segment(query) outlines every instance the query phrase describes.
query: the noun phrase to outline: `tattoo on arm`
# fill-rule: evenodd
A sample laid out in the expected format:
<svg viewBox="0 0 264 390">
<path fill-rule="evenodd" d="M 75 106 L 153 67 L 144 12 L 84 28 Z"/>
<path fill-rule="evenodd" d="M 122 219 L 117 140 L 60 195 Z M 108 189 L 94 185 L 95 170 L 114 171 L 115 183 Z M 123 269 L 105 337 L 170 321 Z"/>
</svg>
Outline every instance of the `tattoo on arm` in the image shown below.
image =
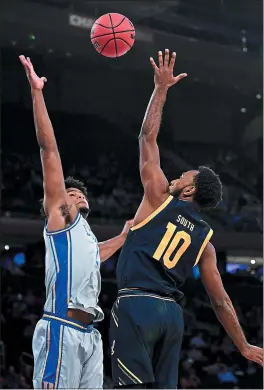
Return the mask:
<svg viewBox="0 0 264 390">
<path fill-rule="evenodd" d="M 149 102 L 143 121 L 139 137 L 148 136 L 153 138 L 157 138 L 159 131 L 161 123 L 162 115 L 162 111 L 166 100 L 167 90 L 165 89 L 155 88 Z"/>
</svg>

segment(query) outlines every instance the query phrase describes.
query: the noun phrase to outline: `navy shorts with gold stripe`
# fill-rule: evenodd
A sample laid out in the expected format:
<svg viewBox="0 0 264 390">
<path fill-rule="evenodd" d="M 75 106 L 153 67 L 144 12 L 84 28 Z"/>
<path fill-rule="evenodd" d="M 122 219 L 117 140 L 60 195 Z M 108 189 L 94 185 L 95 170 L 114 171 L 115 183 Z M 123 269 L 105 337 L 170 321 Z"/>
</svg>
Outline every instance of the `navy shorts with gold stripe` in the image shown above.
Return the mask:
<svg viewBox="0 0 264 390">
<path fill-rule="evenodd" d="M 118 297 L 113 306 L 111 313 L 110 335 L 112 368 L 113 383 L 114 387 L 152 383 L 154 388 L 177 388 L 178 378 L 178 363 L 184 328 L 182 310 L 175 300 L 169 297 L 164 297 L 151 293 L 135 290 L 124 289 L 119 291 Z"/>
</svg>

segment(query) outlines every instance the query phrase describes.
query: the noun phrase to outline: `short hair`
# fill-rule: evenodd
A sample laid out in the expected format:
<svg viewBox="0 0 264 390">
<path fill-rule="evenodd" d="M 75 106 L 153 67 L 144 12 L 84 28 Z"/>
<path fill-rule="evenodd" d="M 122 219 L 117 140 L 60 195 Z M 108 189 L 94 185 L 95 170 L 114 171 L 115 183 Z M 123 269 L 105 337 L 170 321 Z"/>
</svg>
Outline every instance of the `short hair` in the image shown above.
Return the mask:
<svg viewBox="0 0 264 390">
<path fill-rule="evenodd" d="M 88 198 L 88 194 L 87 189 L 83 182 L 79 180 L 75 179 L 71 176 L 68 176 L 65 180 L 65 186 L 66 190 L 69 188 L 75 188 L 81 191 L 87 199 Z M 40 208 L 40 212 L 42 217 L 46 218 L 45 211 L 43 205 L 43 199 L 44 201 L 43 197 L 40 201 L 41 206 Z"/>
<path fill-rule="evenodd" d="M 65 180 L 65 187 L 66 189 L 71 188 L 75 188 L 79 190 L 84 194 L 87 199 L 88 197 L 87 189 L 86 187 L 82 181 L 75 179 L 71 176 L 68 176 Z"/>
<path fill-rule="evenodd" d="M 200 166 L 198 169 L 199 173 L 195 176 L 194 181 L 195 186 L 196 190 L 193 201 L 197 203 L 200 209 L 209 209 L 214 208 L 221 202 L 223 193 L 222 184 L 220 178 L 213 170 L 208 167 L 204 166 Z"/>
</svg>

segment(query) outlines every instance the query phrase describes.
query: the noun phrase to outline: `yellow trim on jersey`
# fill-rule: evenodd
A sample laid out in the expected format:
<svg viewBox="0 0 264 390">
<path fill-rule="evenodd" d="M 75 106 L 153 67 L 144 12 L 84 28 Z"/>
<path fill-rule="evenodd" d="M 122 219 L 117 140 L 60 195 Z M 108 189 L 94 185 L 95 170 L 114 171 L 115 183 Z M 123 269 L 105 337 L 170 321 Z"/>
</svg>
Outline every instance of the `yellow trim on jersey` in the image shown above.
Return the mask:
<svg viewBox="0 0 264 390">
<path fill-rule="evenodd" d="M 121 362 L 119 358 L 117 358 L 118 363 L 121 365 L 124 370 L 128 373 L 137 381 L 142 384 L 143 382 L 134 374 Z"/>
<path fill-rule="evenodd" d="M 46 365 L 49 353 L 50 347 L 50 323 L 48 323 L 47 328 L 47 333 L 48 331 L 47 338 L 47 347 L 45 359 L 41 375 L 41 380 L 40 382 L 42 385 L 44 373 L 46 368 Z"/>
<path fill-rule="evenodd" d="M 173 197 L 173 196 L 170 195 L 166 200 L 165 202 L 161 204 L 158 209 L 157 209 L 140 223 L 132 227 L 131 230 L 132 231 L 136 230 L 142 227 L 148 223 L 151 220 L 159 213 L 172 201 Z"/>
<path fill-rule="evenodd" d="M 213 234 L 213 230 L 211 229 L 210 228 L 209 232 L 206 237 L 201 247 L 196 259 L 194 266 L 197 265 L 204 250 L 206 245 L 207 245 L 211 238 Z"/>
</svg>

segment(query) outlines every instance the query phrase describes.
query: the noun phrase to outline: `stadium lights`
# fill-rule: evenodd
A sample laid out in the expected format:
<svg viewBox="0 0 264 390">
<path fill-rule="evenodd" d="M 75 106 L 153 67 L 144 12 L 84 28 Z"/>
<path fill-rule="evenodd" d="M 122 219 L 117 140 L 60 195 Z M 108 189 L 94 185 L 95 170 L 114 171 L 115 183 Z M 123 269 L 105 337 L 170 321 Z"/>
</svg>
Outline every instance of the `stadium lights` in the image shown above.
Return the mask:
<svg viewBox="0 0 264 390">
<path fill-rule="evenodd" d="M 242 48 L 243 52 L 247 52 L 248 51 L 247 44 L 246 30 L 244 29 L 241 30 L 242 38 L 241 36 Z"/>
</svg>

